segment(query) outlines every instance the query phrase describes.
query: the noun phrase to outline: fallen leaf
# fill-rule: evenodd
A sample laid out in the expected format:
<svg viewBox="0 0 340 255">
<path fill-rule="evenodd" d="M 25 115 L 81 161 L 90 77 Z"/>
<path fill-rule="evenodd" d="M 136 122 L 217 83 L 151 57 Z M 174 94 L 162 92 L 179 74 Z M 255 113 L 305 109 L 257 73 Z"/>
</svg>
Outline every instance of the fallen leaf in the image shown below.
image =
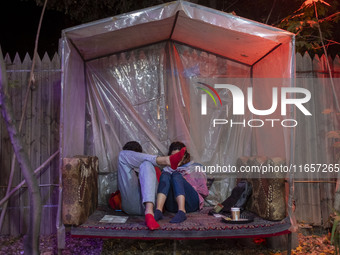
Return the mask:
<svg viewBox="0 0 340 255">
<path fill-rule="evenodd" d="M 296 249 L 298 252 L 301 252 L 303 248 L 302 248 L 300 244 Z"/>
<path fill-rule="evenodd" d="M 339 131 L 330 131 L 328 132 L 327 133 L 327 137 L 330 138 L 340 138 L 340 136 Z"/>
<path fill-rule="evenodd" d="M 321 113 L 324 114 L 329 114 L 333 112 L 333 110 L 331 109 L 326 109 Z"/>
</svg>

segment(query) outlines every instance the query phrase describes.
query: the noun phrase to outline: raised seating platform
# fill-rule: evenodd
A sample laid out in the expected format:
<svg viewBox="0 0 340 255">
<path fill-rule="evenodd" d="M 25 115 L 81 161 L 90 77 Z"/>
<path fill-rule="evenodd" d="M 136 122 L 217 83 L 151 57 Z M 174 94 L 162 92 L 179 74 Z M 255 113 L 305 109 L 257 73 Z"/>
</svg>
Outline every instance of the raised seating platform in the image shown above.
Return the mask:
<svg viewBox="0 0 340 255">
<path fill-rule="evenodd" d="M 106 215 L 122 215 L 126 216 L 126 214 L 119 212 L 118 213 L 108 208 L 100 208 L 93 213 L 85 223 L 77 227 L 72 227 L 71 232 L 72 236 L 77 237 L 123 238 L 138 239 L 199 239 L 222 238 L 244 238 L 267 237 L 287 234 L 290 235 L 289 227 L 291 225 L 288 217 L 280 221 L 272 221 L 264 220 L 257 216 L 249 212 L 243 212 L 241 217 L 248 218 L 252 217 L 255 219 L 252 222 L 244 224 L 229 224 L 222 222 L 221 218 L 215 217 L 207 214 L 211 207 L 205 207 L 202 211 L 188 214 L 185 222 L 178 224 L 169 223 L 169 221 L 174 214 L 166 212 L 163 219 L 159 221 L 161 228 L 154 231 L 150 231 L 145 224 L 143 216 L 129 216 L 126 223 L 104 223 L 98 222 Z"/>
</svg>

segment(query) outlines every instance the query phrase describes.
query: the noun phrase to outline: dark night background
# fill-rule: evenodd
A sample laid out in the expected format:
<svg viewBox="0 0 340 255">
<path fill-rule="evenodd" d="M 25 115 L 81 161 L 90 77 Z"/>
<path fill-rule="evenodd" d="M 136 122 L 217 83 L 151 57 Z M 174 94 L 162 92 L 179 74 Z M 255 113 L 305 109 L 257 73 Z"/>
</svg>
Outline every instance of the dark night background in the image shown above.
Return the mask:
<svg viewBox="0 0 340 255">
<path fill-rule="evenodd" d="M 76 19 L 67 15 L 62 12 L 46 9 L 42 24 L 39 40 L 38 52 L 41 58 L 46 51 L 51 58 L 58 49 L 58 43 L 62 29 L 70 27 L 96 19 L 104 18 L 122 13 L 122 8 L 124 7 L 125 12 L 159 4 L 163 2 L 170 2 L 167 0 L 142 0 L 138 1 L 128 0 L 124 1 L 106 0 L 96 1 L 74 0 L 75 5 L 74 9 L 69 10 L 69 13 L 75 12 L 79 10 L 79 4 L 95 7 L 95 11 L 89 8 L 90 12 L 81 14 L 80 18 Z M 0 9 L 1 13 L 0 18 L 0 44 L 4 55 L 8 52 L 12 60 L 16 53 L 23 59 L 27 51 L 32 58 L 34 47 L 36 34 L 41 13 L 42 7 L 37 5 L 35 0 L 0 0 Z M 266 20 L 275 2 L 268 24 L 278 24 L 281 19 L 292 13 L 300 7 L 304 0 L 210 0 L 197 0 L 193 2 L 228 12 L 235 12 L 239 16 L 265 23 Z M 333 30 L 335 34 L 334 39 L 340 42 L 340 21 Z M 332 47 L 332 55 L 340 54 L 340 46 Z M 53 0 L 48 0 L 61 5 L 64 3 Z M 339 2 L 339 0 L 328 0 L 328 2 Z M 107 6 L 108 2 L 111 6 Z M 87 18 L 91 20 L 83 20 Z"/>
<path fill-rule="evenodd" d="M 42 7 L 38 7 L 34 1 L 30 1 L 24 2 L 20 0 L 2 0 L 0 3 L 0 9 L 1 13 L 0 18 L 0 29 L 1 33 L 0 38 L 0 43 L 4 56 L 7 52 L 10 54 L 12 61 L 17 51 L 22 59 L 23 59 L 27 51 L 32 58 L 34 47 L 36 34 L 42 9 Z M 43 20 L 39 39 L 38 52 L 41 58 L 46 51 L 50 57 L 58 50 L 58 42 L 61 35 L 61 31 L 62 29 L 73 25 L 65 15 L 59 12 L 50 10 L 46 10 Z"/>
</svg>

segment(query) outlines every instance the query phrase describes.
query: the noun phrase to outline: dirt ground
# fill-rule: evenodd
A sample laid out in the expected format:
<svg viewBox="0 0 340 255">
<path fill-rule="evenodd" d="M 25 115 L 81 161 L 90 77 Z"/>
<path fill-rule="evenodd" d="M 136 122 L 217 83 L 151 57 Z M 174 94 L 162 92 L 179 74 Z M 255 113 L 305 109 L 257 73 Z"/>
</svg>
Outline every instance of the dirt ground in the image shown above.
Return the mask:
<svg viewBox="0 0 340 255">
<path fill-rule="evenodd" d="M 111 239 L 81 238 L 72 238 L 69 232 L 66 233 L 66 247 L 61 254 L 81 254 L 104 254 L 102 255 L 120 254 L 124 255 L 145 254 L 157 255 L 168 254 L 184 255 L 191 254 L 199 255 L 208 254 L 217 254 L 251 255 L 255 254 L 272 255 L 287 254 L 287 251 L 268 248 L 269 244 L 266 239 L 221 239 L 199 240 L 147 240 L 149 241 L 126 239 Z M 305 231 L 300 229 L 298 235 L 298 244 L 291 254 L 308 254 L 317 255 L 335 254 L 334 246 L 330 244 L 330 236 L 326 231 L 315 233 L 309 231 Z M 24 254 L 23 249 L 23 237 L 0 236 L 0 254 L 12 255 Z M 50 235 L 41 237 L 40 251 L 42 255 L 51 255 L 58 254 L 56 235 Z"/>
</svg>

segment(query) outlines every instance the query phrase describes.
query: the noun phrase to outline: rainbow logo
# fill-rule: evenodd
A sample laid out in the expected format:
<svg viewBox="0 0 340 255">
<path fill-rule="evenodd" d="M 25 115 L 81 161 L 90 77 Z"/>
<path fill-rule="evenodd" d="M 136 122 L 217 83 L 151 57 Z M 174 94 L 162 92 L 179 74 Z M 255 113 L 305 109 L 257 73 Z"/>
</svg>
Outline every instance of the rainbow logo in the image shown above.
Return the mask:
<svg viewBox="0 0 340 255">
<path fill-rule="evenodd" d="M 197 87 L 197 88 L 202 90 L 208 94 L 211 97 L 215 104 L 216 107 L 217 105 L 217 103 L 213 94 L 208 90 L 209 89 L 214 93 L 217 97 L 222 107 L 223 105 L 221 99 L 219 95 L 215 89 L 211 86 L 202 82 L 196 82 L 208 88 L 206 89 L 201 87 Z M 201 97 L 201 113 L 202 115 L 206 115 L 207 111 L 207 105 L 206 94 L 202 94 Z"/>
</svg>

